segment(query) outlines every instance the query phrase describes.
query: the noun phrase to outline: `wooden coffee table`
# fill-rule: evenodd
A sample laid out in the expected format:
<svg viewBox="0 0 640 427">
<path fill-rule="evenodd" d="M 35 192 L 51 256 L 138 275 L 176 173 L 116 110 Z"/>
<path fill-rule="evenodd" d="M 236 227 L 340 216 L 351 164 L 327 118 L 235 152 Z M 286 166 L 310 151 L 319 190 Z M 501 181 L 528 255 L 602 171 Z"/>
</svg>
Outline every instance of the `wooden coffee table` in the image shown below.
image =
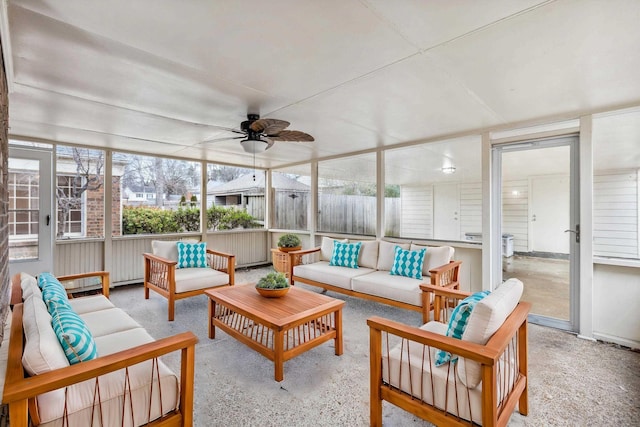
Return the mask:
<svg viewBox="0 0 640 427">
<path fill-rule="evenodd" d="M 335 339 L 335 354 L 340 356 L 343 352 L 342 321 L 342 308 L 345 302 L 293 286 L 286 295 L 280 298 L 266 298 L 259 295 L 253 285 L 239 285 L 211 289 L 204 292 L 209 298 L 209 338 L 215 339 L 215 328 L 219 327 L 228 334 L 273 361 L 275 366 L 275 381 L 282 381 L 284 377 L 284 362 L 331 339 Z"/>
</svg>

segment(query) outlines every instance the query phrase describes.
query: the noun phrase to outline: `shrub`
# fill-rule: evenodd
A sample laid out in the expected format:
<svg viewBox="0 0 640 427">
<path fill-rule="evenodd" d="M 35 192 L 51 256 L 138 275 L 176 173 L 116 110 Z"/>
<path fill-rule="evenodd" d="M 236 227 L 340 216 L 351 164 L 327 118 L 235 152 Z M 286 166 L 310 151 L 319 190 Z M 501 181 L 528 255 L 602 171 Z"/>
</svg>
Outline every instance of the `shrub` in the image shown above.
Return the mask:
<svg viewBox="0 0 640 427">
<path fill-rule="evenodd" d="M 291 233 L 287 233 L 280 236 L 280 237 L 277 244 L 278 247 L 283 247 L 287 248 L 296 247 L 301 245 L 301 241 L 299 237 L 295 234 Z"/>
<path fill-rule="evenodd" d="M 289 284 L 286 277 L 283 273 L 275 272 L 270 272 L 265 276 L 259 279 L 256 285 L 257 288 L 270 289 L 275 289 L 288 288 Z"/>
<path fill-rule="evenodd" d="M 127 235 L 134 234 L 149 234 L 170 233 L 179 232 L 180 228 L 172 211 L 164 210 L 154 207 L 136 207 L 124 206 L 122 214 L 122 226 L 123 234 Z"/>
</svg>

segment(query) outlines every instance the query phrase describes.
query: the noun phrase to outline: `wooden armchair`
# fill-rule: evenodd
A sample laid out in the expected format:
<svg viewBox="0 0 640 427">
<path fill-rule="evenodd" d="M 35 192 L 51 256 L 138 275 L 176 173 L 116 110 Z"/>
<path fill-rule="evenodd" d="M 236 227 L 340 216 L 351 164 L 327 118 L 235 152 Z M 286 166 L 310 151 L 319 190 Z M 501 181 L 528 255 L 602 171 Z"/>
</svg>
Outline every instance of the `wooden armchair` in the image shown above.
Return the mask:
<svg viewBox="0 0 640 427">
<path fill-rule="evenodd" d="M 154 241 L 152 245 L 154 253 L 144 253 L 145 268 L 144 285 L 144 298 L 149 299 L 149 290 L 153 290 L 168 300 L 168 320 L 173 322 L 175 315 L 175 301 L 181 299 L 203 294 L 205 290 L 215 287 L 229 285 L 234 285 L 235 265 L 235 255 L 209 249 L 206 250 L 207 256 L 207 268 L 178 268 L 177 251 L 173 252 L 170 247 L 171 243 L 175 246 L 176 242 Z"/>
<path fill-rule="evenodd" d="M 527 382 L 527 318 L 531 305 L 526 302 L 518 302 L 522 292 L 522 283 L 512 278 L 475 305 L 461 340 L 445 336 L 448 324 L 434 321 L 417 328 L 378 317 L 369 318 L 367 322 L 370 328 L 370 358 L 371 426 L 382 426 L 382 400 L 386 401 L 437 425 L 461 425 L 480 424 L 484 426 L 506 425 L 516 406 L 521 414 L 526 415 L 528 411 Z M 453 301 L 460 301 L 470 293 L 426 284 L 426 292 L 432 293 L 436 318 L 446 321 Z M 437 367 L 435 362 L 439 349 L 458 356 L 457 363 L 451 361 Z"/>
</svg>

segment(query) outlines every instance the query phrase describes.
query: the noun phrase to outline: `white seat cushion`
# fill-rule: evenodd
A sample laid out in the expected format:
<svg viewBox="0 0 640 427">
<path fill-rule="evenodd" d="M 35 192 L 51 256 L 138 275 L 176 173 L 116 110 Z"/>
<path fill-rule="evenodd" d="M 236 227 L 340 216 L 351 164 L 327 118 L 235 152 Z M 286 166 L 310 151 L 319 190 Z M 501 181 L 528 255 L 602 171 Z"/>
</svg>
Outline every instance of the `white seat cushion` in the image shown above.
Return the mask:
<svg viewBox="0 0 640 427">
<path fill-rule="evenodd" d="M 159 371 L 161 389 L 159 393 L 158 378 L 150 360 L 130 367 L 128 371 L 131 393 L 127 393 L 126 404 L 123 405 L 123 392 L 125 388 L 125 369 L 108 374 L 99 377 L 99 387 L 102 413 L 102 417 L 107 425 L 121 425 L 123 406 L 125 412 L 123 424 L 129 426 L 131 418 L 130 402 L 132 402 L 135 426 L 143 425 L 147 423 L 149 412 L 149 391 L 151 387 L 151 380 L 153 371 L 153 401 L 151 407 L 151 420 L 157 419 L 162 415 L 174 410 L 178 405 L 179 380 L 167 366 L 160 360 L 157 366 Z M 67 400 L 68 426 L 90 426 L 93 412 L 94 425 L 99 425 L 101 414 L 100 407 L 93 408 L 94 396 L 97 401 L 95 379 L 91 379 L 67 387 L 68 398 Z M 65 408 L 65 389 L 60 389 L 37 396 L 41 427 L 50 427 L 64 425 L 62 419 Z M 159 407 L 162 406 L 162 414 Z M 160 395 L 162 402 L 160 406 Z"/>
<path fill-rule="evenodd" d="M 299 265 L 294 267 L 293 275 L 303 278 L 323 283 L 344 289 L 351 290 L 351 284 L 352 278 L 373 272 L 374 270 L 370 268 L 361 267 L 356 269 L 352 268 L 335 266 L 330 266 L 328 261 L 321 261 L 316 263 Z"/>
<path fill-rule="evenodd" d="M 82 314 L 92 312 L 113 308 L 116 308 L 111 301 L 103 295 L 94 295 L 90 296 L 85 296 L 78 298 L 69 298 L 69 304 L 74 311 L 78 314 Z"/>
<path fill-rule="evenodd" d="M 79 315 L 86 324 L 94 339 L 98 337 L 118 332 L 141 327 L 141 325 L 134 320 L 122 310 L 118 308 L 109 309 L 85 313 Z"/>
<path fill-rule="evenodd" d="M 114 333 L 95 338 L 95 342 L 99 356 L 104 356 L 132 348 L 136 346 L 155 341 L 144 328 L 140 327 Z"/>
<path fill-rule="evenodd" d="M 152 253 L 157 256 L 173 261 L 178 262 L 178 256 L 177 241 L 170 241 L 152 240 L 151 244 L 152 246 Z M 190 239 L 184 239 L 180 242 L 189 243 L 198 243 L 198 240 Z"/>
<path fill-rule="evenodd" d="M 449 368 L 449 363 L 437 368 L 434 364 L 436 348 L 431 347 L 429 352 L 425 351 L 424 346 L 418 343 L 405 341 L 404 346 L 398 345 L 389 352 L 383 351 L 382 362 L 382 377 L 385 382 L 442 410 L 446 407 L 447 412 L 468 420 L 473 416 L 473 421 L 481 425 L 482 418 L 481 397 L 481 387 L 469 390 L 456 380 L 454 370 Z M 419 328 L 442 335 L 446 333 L 447 325 L 439 322 L 430 322 Z M 471 414 L 468 412 L 471 405 Z M 423 364 L 423 355 L 425 359 Z"/>
<path fill-rule="evenodd" d="M 38 285 L 37 280 L 35 277 L 26 273 L 21 273 L 20 275 L 21 279 L 22 299 L 25 300 L 30 296 L 34 294 L 38 296 L 38 298 L 42 299 L 41 291 Z"/>
<path fill-rule="evenodd" d="M 479 344 L 485 344 L 500 327 L 518 304 L 523 292 L 523 284 L 520 280 L 513 278 L 506 281 L 490 294 L 476 304 L 468 320 L 467 326 L 462 336 L 463 340 Z M 468 360 L 463 360 L 461 357 L 458 372 L 460 380 L 468 387 L 473 388 L 477 386 L 481 380 L 481 369 L 479 363 Z"/>
<path fill-rule="evenodd" d="M 206 289 L 229 284 L 229 275 L 227 274 L 211 268 L 184 268 L 182 269 L 177 269 L 175 273 L 176 293 L 180 293 L 195 290 Z"/>
<path fill-rule="evenodd" d="M 421 298 L 422 292 L 419 285 L 425 281 L 404 276 L 390 275 L 389 271 L 375 271 L 365 275 L 352 278 L 352 290 L 363 293 L 380 297 L 386 298 L 420 307 L 422 305 Z"/>
</svg>

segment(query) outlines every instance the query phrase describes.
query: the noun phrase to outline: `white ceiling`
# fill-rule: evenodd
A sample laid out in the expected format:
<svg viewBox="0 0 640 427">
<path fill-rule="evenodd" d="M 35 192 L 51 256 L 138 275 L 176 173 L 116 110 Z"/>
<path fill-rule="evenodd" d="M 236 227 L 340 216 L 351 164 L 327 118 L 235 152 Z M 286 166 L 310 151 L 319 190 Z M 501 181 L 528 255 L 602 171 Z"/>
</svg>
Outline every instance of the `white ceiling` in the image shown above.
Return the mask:
<svg viewBox="0 0 640 427">
<path fill-rule="evenodd" d="M 5 0 L 5 18 L 0 24 L 2 43 L 10 79 L 10 134 L 14 136 L 245 165 L 254 164 L 236 140 L 203 145 L 202 140 L 234 135 L 218 127 L 237 128 L 248 112 L 291 121 L 290 128 L 310 133 L 317 139 L 312 143 L 279 143 L 255 159 L 258 167 L 272 167 L 442 136 L 456 136 L 472 130 L 490 129 L 514 122 L 536 123 L 640 104 L 640 0 L 491 0 L 424 1 L 418 0 L 330 0 L 230 1 L 78 0 L 52 1 Z M 638 153 L 640 125 L 637 115 L 633 124 L 602 120 L 598 131 L 624 152 Z M 443 156 L 432 167 L 451 159 L 452 154 L 433 148 L 428 155 Z"/>
</svg>

